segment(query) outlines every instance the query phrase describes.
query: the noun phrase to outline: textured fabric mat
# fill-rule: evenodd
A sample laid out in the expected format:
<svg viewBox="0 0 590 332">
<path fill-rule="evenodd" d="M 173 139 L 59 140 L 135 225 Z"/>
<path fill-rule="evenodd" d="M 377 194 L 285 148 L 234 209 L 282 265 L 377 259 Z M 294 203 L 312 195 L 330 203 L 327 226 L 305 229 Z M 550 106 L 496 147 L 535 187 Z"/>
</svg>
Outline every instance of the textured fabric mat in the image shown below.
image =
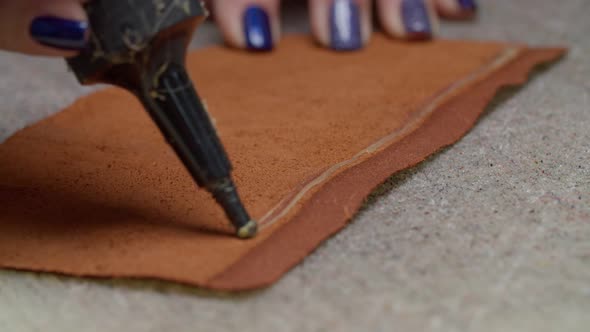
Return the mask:
<svg viewBox="0 0 590 332">
<path fill-rule="evenodd" d="M 413 166 L 441 148 L 455 142 L 470 129 L 495 93 L 501 86 L 524 83 L 528 72 L 536 65 L 558 59 L 565 51 L 557 48 L 530 49 L 519 45 L 458 41 L 439 41 L 418 44 L 398 43 L 376 35 L 369 47 L 359 53 L 337 54 L 316 47 L 300 36 L 284 39 L 279 50 L 270 54 L 250 54 L 214 47 L 190 54 L 188 61 L 191 74 L 207 105 L 235 167 L 234 176 L 246 206 L 262 227 L 260 236 L 246 241 L 231 237 L 231 230 L 220 209 L 206 192 L 198 189 L 134 97 L 112 87 L 83 98 L 56 115 L 15 134 L 0 146 L 0 267 L 61 273 L 79 276 L 157 278 L 225 290 L 246 290 L 271 284 L 350 220 L 371 190 L 395 172 Z"/>
</svg>

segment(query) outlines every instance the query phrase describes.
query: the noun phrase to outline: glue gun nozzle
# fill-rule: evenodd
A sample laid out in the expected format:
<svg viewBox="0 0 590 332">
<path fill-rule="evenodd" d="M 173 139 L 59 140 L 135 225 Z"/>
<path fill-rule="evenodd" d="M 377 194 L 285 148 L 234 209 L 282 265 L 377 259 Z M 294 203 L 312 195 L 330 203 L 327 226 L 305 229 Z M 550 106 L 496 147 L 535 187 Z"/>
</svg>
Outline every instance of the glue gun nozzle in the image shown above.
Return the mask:
<svg viewBox="0 0 590 332">
<path fill-rule="evenodd" d="M 252 220 L 248 214 L 240 199 L 233 181 L 229 178 L 224 178 L 210 186 L 210 190 L 218 203 L 222 206 L 228 218 L 235 227 L 238 237 L 243 238 L 250 238 L 256 235 L 258 229 L 256 221 Z"/>
<path fill-rule="evenodd" d="M 247 224 L 238 229 L 237 234 L 238 237 L 243 239 L 250 238 L 254 237 L 257 234 L 258 230 L 258 226 L 256 221 L 252 220 L 250 220 Z"/>
</svg>

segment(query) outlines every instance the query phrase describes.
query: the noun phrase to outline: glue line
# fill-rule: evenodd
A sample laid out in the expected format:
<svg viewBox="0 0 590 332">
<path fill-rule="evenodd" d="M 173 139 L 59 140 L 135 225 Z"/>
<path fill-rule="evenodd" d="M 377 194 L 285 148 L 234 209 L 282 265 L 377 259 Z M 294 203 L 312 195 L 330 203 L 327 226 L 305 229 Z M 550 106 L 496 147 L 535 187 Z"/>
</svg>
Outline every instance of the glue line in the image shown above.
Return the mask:
<svg viewBox="0 0 590 332">
<path fill-rule="evenodd" d="M 505 49 L 495 58 L 489 63 L 479 68 L 464 78 L 452 84 L 441 92 L 429 103 L 413 114 L 411 120 L 404 126 L 394 131 L 390 134 L 380 139 L 365 149 L 359 152 L 350 159 L 335 164 L 326 170 L 314 179 L 307 183 L 294 197 L 290 198 L 284 199 L 276 205 L 259 220 L 260 229 L 266 229 L 274 224 L 290 212 L 295 205 L 309 192 L 316 187 L 338 173 L 353 166 L 356 164 L 365 160 L 360 158 L 366 155 L 372 155 L 384 149 L 392 142 L 397 141 L 413 132 L 437 109 L 448 100 L 456 95 L 462 90 L 474 83 L 478 82 L 517 57 L 521 52 L 521 48 L 512 46 Z M 276 215 L 275 214 L 282 206 L 286 206 Z"/>
</svg>

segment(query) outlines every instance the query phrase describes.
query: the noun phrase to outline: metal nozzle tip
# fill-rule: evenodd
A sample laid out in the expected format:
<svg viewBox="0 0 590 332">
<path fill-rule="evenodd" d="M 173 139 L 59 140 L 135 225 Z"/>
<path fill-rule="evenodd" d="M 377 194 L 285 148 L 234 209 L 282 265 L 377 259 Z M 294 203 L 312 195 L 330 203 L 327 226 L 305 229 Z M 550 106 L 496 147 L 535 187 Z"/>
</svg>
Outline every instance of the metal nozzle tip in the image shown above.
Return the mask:
<svg viewBox="0 0 590 332">
<path fill-rule="evenodd" d="M 256 221 L 252 220 L 249 221 L 243 226 L 238 229 L 237 234 L 238 237 L 244 239 L 251 238 L 255 236 L 257 234 L 258 230 L 258 226 Z"/>
</svg>

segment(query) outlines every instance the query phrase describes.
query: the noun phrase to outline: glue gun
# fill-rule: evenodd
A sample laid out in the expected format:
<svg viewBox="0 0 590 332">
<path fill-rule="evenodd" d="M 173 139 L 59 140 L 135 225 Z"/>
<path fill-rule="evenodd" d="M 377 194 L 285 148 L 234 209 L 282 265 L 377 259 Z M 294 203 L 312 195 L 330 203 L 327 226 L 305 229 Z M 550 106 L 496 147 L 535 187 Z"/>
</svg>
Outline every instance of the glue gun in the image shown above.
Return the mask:
<svg viewBox="0 0 590 332">
<path fill-rule="evenodd" d="M 207 189 L 221 206 L 234 227 L 238 236 L 242 238 L 253 237 L 257 231 L 257 223 L 250 218 L 240 199 L 230 173 L 232 168 L 230 162 L 203 103 L 198 96 L 185 69 L 185 60 L 188 44 L 196 27 L 207 17 L 208 13 L 202 2 L 194 0 L 94 0 L 84 4 L 91 30 L 88 47 L 77 56 L 67 60 L 69 66 L 82 84 L 106 83 L 121 87 L 133 93 L 140 101 L 199 186 Z"/>
</svg>

